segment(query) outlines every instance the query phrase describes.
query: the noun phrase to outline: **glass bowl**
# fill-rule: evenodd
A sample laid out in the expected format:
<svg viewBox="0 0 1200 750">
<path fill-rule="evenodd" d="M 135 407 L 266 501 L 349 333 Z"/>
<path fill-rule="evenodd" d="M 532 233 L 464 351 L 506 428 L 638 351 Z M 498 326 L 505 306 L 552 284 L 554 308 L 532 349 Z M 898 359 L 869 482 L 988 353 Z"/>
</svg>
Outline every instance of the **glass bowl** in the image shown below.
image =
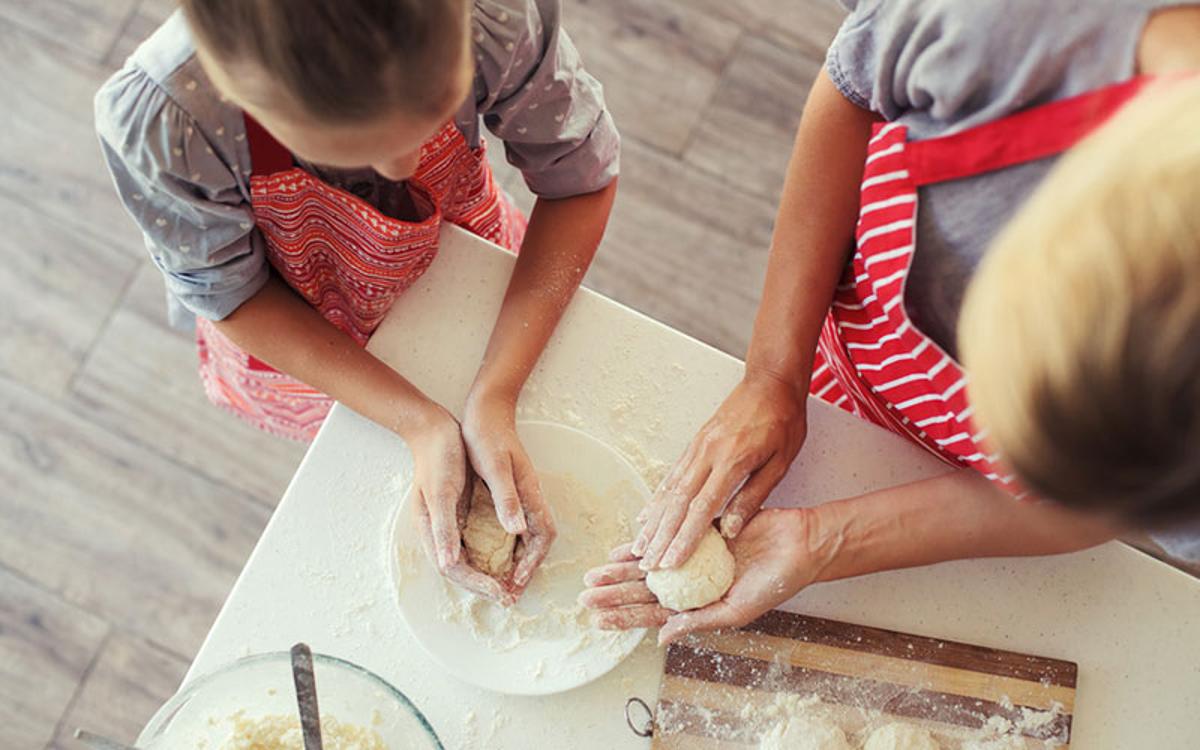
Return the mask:
<svg viewBox="0 0 1200 750">
<path fill-rule="evenodd" d="M 252 721 L 261 717 L 294 717 L 297 711 L 291 668 L 291 658 L 289 652 L 273 652 L 243 658 L 189 682 L 155 714 L 138 739 L 137 746 L 146 750 L 220 750 L 232 733 L 235 718 Z M 425 716 L 400 691 L 372 672 L 342 659 L 322 654 L 313 654 L 319 708 L 324 722 L 332 717 L 341 724 L 366 728 L 378 734 L 387 750 L 444 750 Z M 337 746 L 327 741 L 326 748 Z"/>
</svg>

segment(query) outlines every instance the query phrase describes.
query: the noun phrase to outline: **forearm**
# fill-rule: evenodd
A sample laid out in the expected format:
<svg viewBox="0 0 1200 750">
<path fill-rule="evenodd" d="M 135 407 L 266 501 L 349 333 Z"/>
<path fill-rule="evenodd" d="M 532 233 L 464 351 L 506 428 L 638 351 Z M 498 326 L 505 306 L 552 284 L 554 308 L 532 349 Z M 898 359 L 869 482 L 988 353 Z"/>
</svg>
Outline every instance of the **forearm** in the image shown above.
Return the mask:
<svg viewBox="0 0 1200 750">
<path fill-rule="evenodd" d="M 598 192 L 555 200 L 539 199 L 532 212 L 523 244 L 472 391 L 515 402 L 523 386 L 587 270 L 604 233 L 616 190 L 616 180 Z"/>
<path fill-rule="evenodd" d="M 1046 555 L 1075 551 L 1112 539 L 1118 531 L 1114 525 L 1049 504 L 1017 502 L 974 472 L 960 470 L 949 474 L 819 506 L 808 511 L 812 514 L 810 546 L 821 565 L 817 581 L 835 580 L 880 571 L 926 565 L 950 560 L 985 557 Z"/>
<path fill-rule="evenodd" d="M 777 216 L 765 284 L 747 360 L 747 370 L 762 370 L 795 384 L 803 393 L 807 391 L 817 339 L 852 242 L 859 204 L 859 188 L 871 128 L 877 117 L 847 101 L 824 73 L 820 74 L 810 94 L 798 129 Z"/>
<path fill-rule="evenodd" d="M 334 398 L 360 414 L 403 436 L 413 428 L 423 424 L 434 406 L 417 388 L 330 323 L 273 275 L 268 284 L 227 318 L 214 325 L 239 347 L 277 369 Z"/>
</svg>

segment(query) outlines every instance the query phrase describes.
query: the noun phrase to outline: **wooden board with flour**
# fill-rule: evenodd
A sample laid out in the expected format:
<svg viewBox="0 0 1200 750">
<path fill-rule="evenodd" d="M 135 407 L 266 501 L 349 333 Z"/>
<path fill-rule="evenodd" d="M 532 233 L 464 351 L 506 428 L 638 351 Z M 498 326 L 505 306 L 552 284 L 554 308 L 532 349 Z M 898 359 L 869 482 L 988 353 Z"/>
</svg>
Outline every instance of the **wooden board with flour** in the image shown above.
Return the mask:
<svg viewBox="0 0 1200 750">
<path fill-rule="evenodd" d="M 903 747 L 935 747 L 941 750 L 1039 750 L 1069 746 L 1077 671 L 1075 663 L 781 612 L 773 611 L 738 631 L 693 636 L 669 649 L 657 707 L 653 746 L 654 750 L 799 747 L 878 748 L 886 730 L 869 743 L 872 732 L 895 723 L 921 728 L 935 743 Z M 804 733 L 815 738 L 821 728 L 836 727 L 846 744 L 801 744 L 781 740 L 797 735 L 796 722 L 813 722 L 802 727 Z"/>
</svg>

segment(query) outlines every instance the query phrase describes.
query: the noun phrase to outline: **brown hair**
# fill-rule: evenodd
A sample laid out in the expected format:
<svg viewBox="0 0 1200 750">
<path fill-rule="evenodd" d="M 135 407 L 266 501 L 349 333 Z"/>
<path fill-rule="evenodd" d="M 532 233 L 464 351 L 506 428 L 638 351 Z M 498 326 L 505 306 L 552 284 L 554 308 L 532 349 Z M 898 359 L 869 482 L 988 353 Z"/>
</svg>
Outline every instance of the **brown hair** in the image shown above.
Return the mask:
<svg viewBox="0 0 1200 750">
<path fill-rule="evenodd" d="M 257 66 L 309 115 L 327 122 L 344 122 L 369 118 L 404 106 L 421 113 L 433 112 L 446 105 L 448 76 L 442 70 L 457 61 L 465 48 L 468 21 L 467 0 L 182 0 L 181 5 L 198 43 L 224 65 L 250 63 Z"/>
<path fill-rule="evenodd" d="M 1150 526 L 1200 512 L 1200 137 L 1200 81 L 1170 82 L 1147 92 L 1063 158 L 994 244 L 968 292 L 958 332 L 975 410 L 993 445 L 1031 490 L 1069 505 L 1109 510 L 1132 522 Z"/>
</svg>

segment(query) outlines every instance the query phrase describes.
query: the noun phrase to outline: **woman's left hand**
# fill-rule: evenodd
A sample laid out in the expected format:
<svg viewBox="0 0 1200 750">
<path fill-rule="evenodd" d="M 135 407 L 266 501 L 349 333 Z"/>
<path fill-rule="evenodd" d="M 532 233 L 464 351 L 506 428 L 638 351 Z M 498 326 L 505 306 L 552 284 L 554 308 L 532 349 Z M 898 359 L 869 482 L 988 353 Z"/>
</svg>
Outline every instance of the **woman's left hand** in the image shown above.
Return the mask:
<svg viewBox="0 0 1200 750">
<path fill-rule="evenodd" d="M 703 608 L 676 613 L 661 606 L 645 584 L 645 575 L 627 543 L 613 551 L 609 563 L 593 569 L 585 575 L 584 582 L 589 588 L 580 595 L 580 603 L 595 610 L 594 621 L 602 629 L 627 629 L 639 627 L 661 627 L 658 640 L 660 645 L 672 642 L 692 632 L 745 625 L 793 596 L 816 579 L 823 564 L 808 540 L 813 537 L 809 509 L 761 510 L 730 544 L 736 565 L 733 584 L 722 599 Z"/>
<path fill-rule="evenodd" d="M 521 540 L 510 585 L 513 596 L 519 596 L 528 584 L 533 574 L 546 556 L 556 536 L 554 520 L 542 495 L 537 474 L 517 434 L 515 424 L 515 401 L 473 392 L 468 399 L 462 422 L 462 433 L 470 463 L 487 485 L 492 496 L 500 523 L 510 533 L 518 535 Z"/>
</svg>

